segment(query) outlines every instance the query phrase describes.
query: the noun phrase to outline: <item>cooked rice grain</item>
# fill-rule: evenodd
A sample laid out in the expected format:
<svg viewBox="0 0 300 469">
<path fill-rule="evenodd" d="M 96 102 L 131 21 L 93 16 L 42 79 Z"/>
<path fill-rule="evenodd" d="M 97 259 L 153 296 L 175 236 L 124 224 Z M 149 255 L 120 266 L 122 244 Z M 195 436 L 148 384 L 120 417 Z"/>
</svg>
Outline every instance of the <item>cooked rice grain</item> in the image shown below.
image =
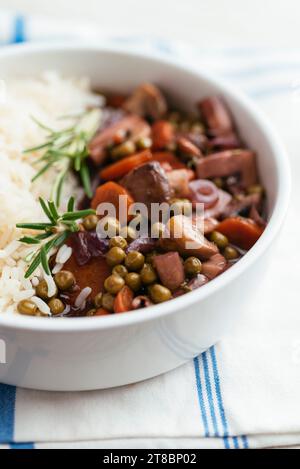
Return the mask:
<svg viewBox="0 0 300 469">
<path fill-rule="evenodd" d="M 17 302 L 21 299 L 30 298 L 34 292 L 32 286 L 36 286 L 36 282 L 43 276 L 39 268 L 32 276 L 36 280 L 32 283 L 24 278 L 27 266 L 23 259 L 33 251 L 34 247 L 29 247 L 16 242 L 26 231 L 15 228 L 17 222 L 44 220 L 44 216 L 38 202 L 38 196 L 49 198 L 53 173 L 46 173 L 34 183 L 30 182 L 36 171 L 32 164 L 39 154 L 23 153 L 24 149 L 38 145 L 45 140 L 45 132 L 30 118 L 33 116 L 48 126 L 58 129 L 66 126 L 69 122 L 57 117 L 75 115 L 84 110 L 89 106 L 102 104 L 102 98 L 90 92 L 88 80 L 63 78 L 54 72 L 47 72 L 37 79 L 28 79 L 7 81 L 5 102 L 0 107 L 0 266 L 0 312 L 7 314 L 16 312 Z M 72 195 L 79 194 L 81 190 L 77 185 L 76 180 L 71 174 L 67 179 L 64 189 L 64 201 Z M 46 314 L 50 313 L 49 307 L 44 302 L 40 303 L 37 299 L 39 309 Z M 69 255 L 70 251 L 66 251 L 65 255 Z"/>
</svg>

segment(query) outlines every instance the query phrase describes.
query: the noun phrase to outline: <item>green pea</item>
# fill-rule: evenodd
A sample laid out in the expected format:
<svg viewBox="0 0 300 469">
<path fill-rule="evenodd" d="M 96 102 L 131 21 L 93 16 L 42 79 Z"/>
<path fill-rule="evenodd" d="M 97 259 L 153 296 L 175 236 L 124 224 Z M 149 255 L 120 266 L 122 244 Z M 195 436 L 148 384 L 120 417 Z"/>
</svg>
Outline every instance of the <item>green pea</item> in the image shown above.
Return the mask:
<svg viewBox="0 0 300 469">
<path fill-rule="evenodd" d="M 185 274 L 192 277 L 195 276 L 200 273 L 202 269 L 202 265 L 200 260 L 198 258 L 194 257 L 190 257 L 185 260 L 184 265 Z"/>
<path fill-rule="evenodd" d="M 256 194 L 262 195 L 264 192 L 264 188 L 259 184 L 254 184 L 256 185 L 252 185 L 247 188 L 247 192 L 249 195 Z"/>
<path fill-rule="evenodd" d="M 63 302 L 59 299 L 58 298 L 54 298 L 49 301 L 48 305 L 50 309 L 50 310 L 53 315 L 62 314 L 65 308 L 65 306 Z"/>
<path fill-rule="evenodd" d="M 151 138 L 147 137 L 142 137 L 136 142 L 137 146 L 140 150 L 142 150 L 146 149 L 151 148 L 152 144 L 152 142 Z"/>
<path fill-rule="evenodd" d="M 113 148 L 110 153 L 111 153 L 112 158 L 117 159 L 119 159 L 129 155 L 135 153 L 136 149 L 134 142 L 128 140 Z"/>
<path fill-rule="evenodd" d="M 167 288 L 159 284 L 155 284 L 150 286 L 149 287 L 149 293 L 151 298 L 154 303 L 159 303 L 167 301 L 172 297 L 171 291 Z"/>
<path fill-rule="evenodd" d="M 200 122 L 196 122 L 192 124 L 191 131 L 192 133 L 203 134 L 205 131 L 205 129 L 202 123 Z"/>
<path fill-rule="evenodd" d="M 143 267 L 145 260 L 145 259 L 144 255 L 137 251 L 130 251 L 126 256 L 125 261 L 125 265 L 129 271 L 138 271 Z"/>
<path fill-rule="evenodd" d="M 224 249 L 223 254 L 227 261 L 228 260 L 233 260 L 237 259 L 240 255 L 238 251 L 234 247 L 230 246 L 228 246 Z"/>
<path fill-rule="evenodd" d="M 42 279 L 36 287 L 36 295 L 42 299 L 44 300 L 48 300 L 49 299 L 48 292 L 48 285 L 46 281 Z M 57 292 L 57 288 L 56 291 L 54 295 L 52 296 L 56 296 Z"/>
<path fill-rule="evenodd" d="M 112 294 L 108 293 L 104 293 L 102 299 L 102 307 L 108 311 L 111 312 L 113 312 L 114 308 L 114 302 L 115 298 Z"/>
<path fill-rule="evenodd" d="M 121 248 L 121 249 L 125 250 L 127 246 L 127 242 L 126 239 L 121 236 L 116 236 L 112 238 L 111 238 L 109 242 L 109 246 L 110 248 L 117 247 Z"/>
<path fill-rule="evenodd" d="M 222 179 L 221 177 L 217 177 L 212 180 L 212 182 L 220 189 L 222 189 L 224 184 Z"/>
<path fill-rule="evenodd" d="M 25 315 L 30 315 L 32 316 L 37 314 L 38 312 L 38 308 L 36 305 L 36 304 L 29 300 L 23 300 L 19 302 L 17 308 L 19 313 Z"/>
<path fill-rule="evenodd" d="M 130 226 L 126 226 L 120 229 L 120 235 L 127 240 L 127 242 L 130 242 L 136 239 L 137 235 L 136 231 Z"/>
<path fill-rule="evenodd" d="M 73 286 L 74 286 L 76 280 L 72 272 L 63 270 L 61 270 L 61 271 L 55 274 L 54 279 L 56 284 L 59 289 L 63 291 L 68 290 Z"/>
<path fill-rule="evenodd" d="M 210 236 L 211 241 L 215 243 L 216 244 L 218 248 L 223 249 L 229 244 L 228 238 L 226 236 L 221 233 L 217 231 L 213 231 Z"/>
<path fill-rule="evenodd" d="M 187 216 L 190 216 L 192 212 L 192 206 L 191 202 L 187 199 L 172 199 L 171 202 L 171 211 L 174 212 L 175 215 L 183 214 Z"/>
<path fill-rule="evenodd" d="M 103 232 L 107 234 L 107 236 L 112 237 L 118 235 L 120 231 L 120 224 L 118 220 L 116 218 L 112 217 L 105 217 L 101 223 L 101 227 L 103 231 Z"/>
<path fill-rule="evenodd" d="M 92 309 L 89 310 L 86 314 L 86 316 L 90 317 L 94 316 L 97 311 L 97 310 L 92 308 Z"/>
<path fill-rule="evenodd" d="M 83 219 L 83 225 L 85 229 L 89 231 L 92 230 L 96 229 L 99 220 L 97 216 L 92 214 L 87 216 Z"/>
<path fill-rule="evenodd" d="M 124 250 L 119 247 L 115 246 L 116 247 L 113 247 L 107 252 L 106 257 L 107 264 L 111 267 L 113 267 L 123 262 L 126 256 Z"/>
<path fill-rule="evenodd" d="M 112 271 L 112 274 L 118 275 L 122 277 L 123 279 L 128 273 L 128 271 L 124 265 L 120 264 L 116 266 L 115 266 Z"/>
<path fill-rule="evenodd" d="M 138 292 L 140 289 L 142 284 L 141 282 L 141 278 L 139 274 L 135 272 L 131 272 L 127 274 L 125 278 L 126 285 L 130 288 L 135 292 Z"/>
<path fill-rule="evenodd" d="M 123 278 L 118 275 L 114 275 L 114 274 L 110 276 L 105 280 L 104 285 L 105 289 L 110 293 L 115 295 L 116 294 L 122 289 L 125 284 L 125 282 Z"/>
<path fill-rule="evenodd" d="M 94 304 L 96 308 L 101 308 L 102 306 L 102 296 L 103 296 L 102 292 L 99 292 L 94 298 Z"/>
<path fill-rule="evenodd" d="M 149 285 L 153 283 L 157 280 L 157 276 L 155 271 L 151 264 L 148 264 L 146 262 L 140 272 L 140 277 L 144 285 Z"/>
<path fill-rule="evenodd" d="M 165 230 L 165 226 L 164 224 L 160 222 L 157 222 L 153 224 L 151 228 L 151 237 L 156 238 L 160 238 L 162 237 Z"/>
</svg>

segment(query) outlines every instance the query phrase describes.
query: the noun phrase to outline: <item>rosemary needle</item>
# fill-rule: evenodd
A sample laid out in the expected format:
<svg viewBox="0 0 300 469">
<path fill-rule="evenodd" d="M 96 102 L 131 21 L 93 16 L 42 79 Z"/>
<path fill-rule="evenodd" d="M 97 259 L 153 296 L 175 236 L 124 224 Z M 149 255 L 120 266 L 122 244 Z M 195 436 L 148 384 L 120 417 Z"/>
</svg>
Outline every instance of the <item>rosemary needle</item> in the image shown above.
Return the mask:
<svg viewBox="0 0 300 469">
<path fill-rule="evenodd" d="M 95 210 L 91 209 L 74 211 L 75 201 L 74 197 L 71 197 L 68 202 L 67 212 L 63 213 L 59 213 L 57 206 L 53 201 L 46 201 L 40 197 L 39 201 L 42 209 L 49 220 L 49 222 L 18 223 L 16 228 L 30 229 L 44 232 L 33 236 L 23 236 L 19 241 L 26 244 L 38 246 L 32 261 L 25 274 L 25 278 L 28 278 L 37 268 L 41 264 L 44 270 L 47 274 L 51 273 L 49 268 L 48 255 L 52 248 L 62 245 L 71 233 L 79 231 L 79 226 L 76 222 L 87 215 L 96 214 Z"/>
<path fill-rule="evenodd" d="M 79 174 L 86 195 L 91 199 L 92 195 L 90 176 L 87 163 L 88 151 L 88 144 L 96 132 L 100 125 L 101 117 L 101 110 L 96 108 L 83 113 L 75 118 L 75 124 L 57 132 L 40 122 L 36 118 L 32 118 L 36 124 L 47 133 L 46 141 L 38 146 L 26 149 L 24 153 L 39 152 L 43 152 L 36 162 L 41 166 L 35 175 L 32 180 L 34 182 L 51 168 L 55 166 L 57 173 L 51 191 L 51 197 L 55 202 L 56 206 L 59 208 L 64 181 L 69 172 L 73 170 Z"/>
</svg>

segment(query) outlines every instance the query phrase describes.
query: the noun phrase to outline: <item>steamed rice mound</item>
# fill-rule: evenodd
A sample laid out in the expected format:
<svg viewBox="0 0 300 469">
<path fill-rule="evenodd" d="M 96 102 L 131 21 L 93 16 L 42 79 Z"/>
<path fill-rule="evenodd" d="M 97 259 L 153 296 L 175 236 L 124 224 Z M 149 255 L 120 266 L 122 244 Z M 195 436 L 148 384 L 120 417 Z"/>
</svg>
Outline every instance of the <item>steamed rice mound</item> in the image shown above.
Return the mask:
<svg viewBox="0 0 300 469">
<path fill-rule="evenodd" d="M 24 257 L 32 251 L 32 247 L 23 245 L 17 241 L 25 232 L 15 228 L 16 223 L 27 221 L 34 221 L 45 220 L 37 197 L 49 198 L 53 174 L 47 172 L 32 184 L 31 180 L 37 171 L 33 164 L 38 155 L 24 153 L 24 149 L 36 146 L 45 140 L 45 132 L 33 121 L 32 116 L 52 128 L 58 129 L 66 126 L 66 121 L 57 117 L 77 114 L 85 110 L 87 106 L 101 104 L 101 98 L 93 94 L 86 79 L 75 80 L 63 78 L 53 72 L 49 72 L 37 79 L 14 80 L 6 83 L 0 107 L 0 312 L 6 314 L 15 313 L 17 304 L 20 300 L 30 298 L 34 295 L 33 285 L 37 282 L 37 277 L 44 274 L 38 268 L 31 279 L 23 279 L 27 266 Z M 63 201 L 72 195 L 77 196 L 81 190 L 78 186 L 74 177 L 70 175 L 64 185 Z"/>
</svg>

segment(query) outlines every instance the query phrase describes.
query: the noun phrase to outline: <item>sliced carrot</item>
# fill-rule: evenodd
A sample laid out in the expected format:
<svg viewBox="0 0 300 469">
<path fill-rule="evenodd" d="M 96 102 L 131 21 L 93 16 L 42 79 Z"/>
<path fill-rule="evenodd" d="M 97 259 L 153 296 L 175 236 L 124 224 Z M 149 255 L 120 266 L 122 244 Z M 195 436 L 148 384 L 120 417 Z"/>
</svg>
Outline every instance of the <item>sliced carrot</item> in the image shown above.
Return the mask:
<svg viewBox="0 0 300 469">
<path fill-rule="evenodd" d="M 112 314 L 110 312 L 103 308 L 99 308 L 94 315 L 95 316 L 99 316 Z"/>
<path fill-rule="evenodd" d="M 175 153 L 164 151 L 166 152 L 153 152 L 153 160 L 158 162 L 162 164 L 163 163 L 169 163 L 173 170 L 174 169 L 181 169 L 186 168 L 185 164 L 180 161 L 174 154 Z"/>
<path fill-rule="evenodd" d="M 114 312 L 117 313 L 121 313 L 125 312 L 130 311 L 131 307 L 132 307 L 132 303 L 134 296 L 134 295 L 132 291 L 128 286 L 124 286 L 117 295 L 114 301 Z"/>
<path fill-rule="evenodd" d="M 258 225 L 250 219 L 239 217 L 232 217 L 220 222 L 216 229 L 218 231 L 225 235 L 229 240 L 232 243 L 243 249 L 247 250 L 251 248 L 263 233 L 264 229 Z"/>
<path fill-rule="evenodd" d="M 174 139 L 174 129 L 173 125 L 169 122 L 164 120 L 160 120 L 155 122 L 152 126 L 152 147 L 154 150 L 158 149 L 157 150 L 165 148 L 167 145 L 171 144 Z"/>
<path fill-rule="evenodd" d="M 127 157 L 107 167 L 100 171 L 100 178 L 106 180 L 118 180 L 124 176 L 133 169 L 139 166 L 152 160 L 152 155 L 149 150 L 145 150 L 138 153 Z"/>
<path fill-rule="evenodd" d="M 96 210 L 100 203 L 109 203 L 113 204 L 116 210 L 116 217 L 121 223 L 125 222 L 130 219 L 128 213 L 130 206 L 134 203 L 133 199 L 126 189 L 120 185 L 112 181 L 110 181 L 98 187 L 92 200 L 91 205 L 92 208 Z M 119 198 L 123 195 L 122 199 Z"/>
<path fill-rule="evenodd" d="M 104 291 L 104 283 L 106 278 L 111 274 L 111 270 L 106 262 L 105 258 L 97 257 L 98 258 L 93 258 L 86 264 L 82 266 L 78 265 L 73 255 L 72 255 L 64 265 L 64 270 L 71 271 L 74 275 L 76 280 L 76 284 L 79 288 L 74 291 L 66 294 L 69 298 L 70 303 L 73 304 L 75 301 L 80 291 L 87 287 L 91 287 L 92 291 L 89 297 L 91 300 L 95 297 L 97 293 Z"/>
</svg>

